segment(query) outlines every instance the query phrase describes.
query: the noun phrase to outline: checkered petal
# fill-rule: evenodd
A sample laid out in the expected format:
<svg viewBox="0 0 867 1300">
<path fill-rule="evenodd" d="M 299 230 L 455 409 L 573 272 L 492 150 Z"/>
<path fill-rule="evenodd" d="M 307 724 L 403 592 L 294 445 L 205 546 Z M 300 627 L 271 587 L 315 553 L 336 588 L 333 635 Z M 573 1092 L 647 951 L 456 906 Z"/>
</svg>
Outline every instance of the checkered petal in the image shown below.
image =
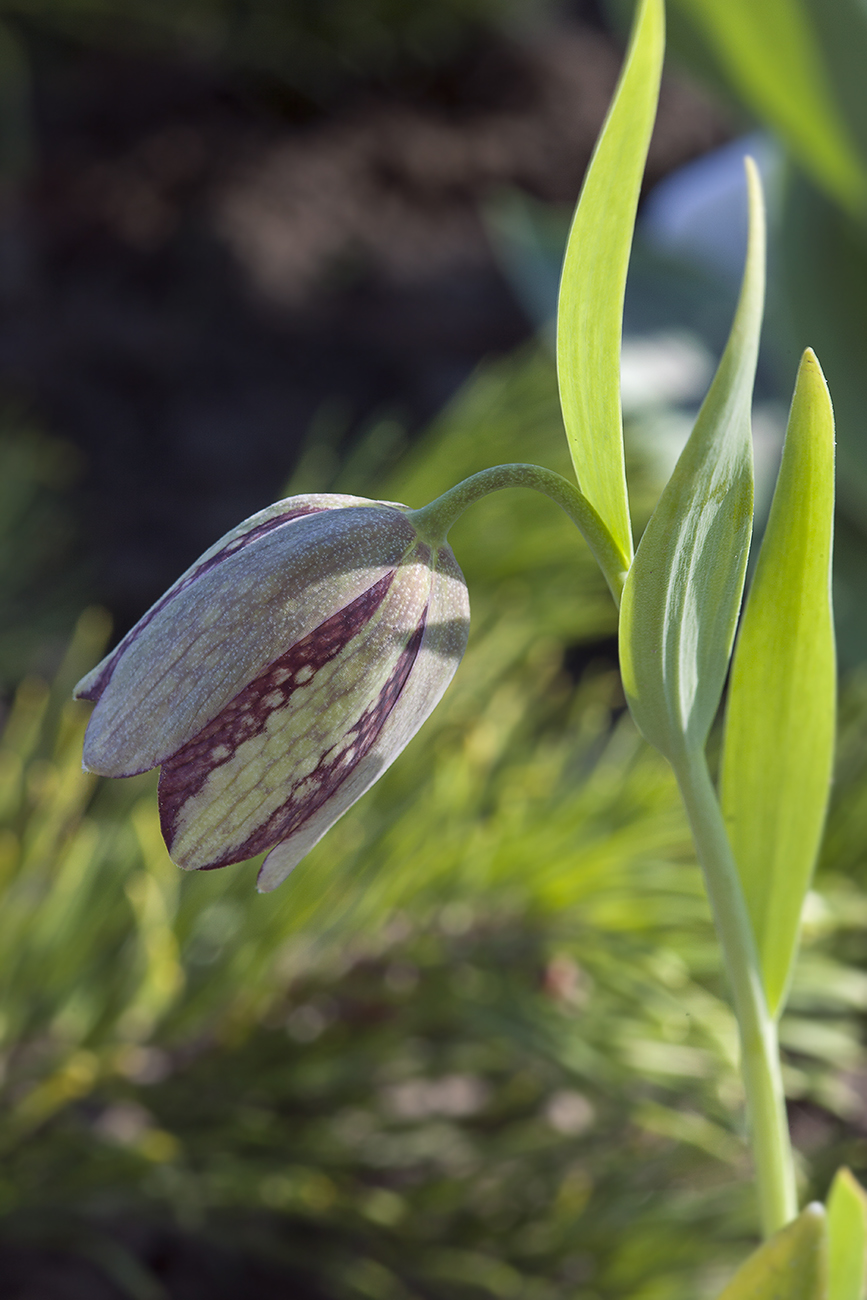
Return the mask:
<svg viewBox="0 0 867 1300">
<path fill-rule="evenodd" d="M 129 776 L 157 766 L 222 710 L 243 686 L 260 674 L 282 648 L 288 647 L 397 566 L 416 540 L 413 529 L 399 509 L 342 496 L 291 498 L 251 518 L 212 547 L 136 625 L 114 652 L 76 686 L 75 695 L 97 702 L 84 743 L 84 766 L 105 776 Z"/>
<path fill-rule="evenodd" d="M 401 507 L 343 496 L 289 498 L 247 521 L 211 548 L 140 621 L 113 653 L 78 685 L 76 695 L 97 702 L 85 739 L 85 766 L 110 776 L 129 775 L 162 764 L 159 793 L 162 830 L 173 859 L 185 869 L 214 869 L 270 850 L 260 874 L 260 890 L 271 890 L 394 760 L 437 703 L 456 670 L 466 644 L 470 613 L 464 579 L 448 546 L 433 550 L 419 539 Z"/>
</svg>

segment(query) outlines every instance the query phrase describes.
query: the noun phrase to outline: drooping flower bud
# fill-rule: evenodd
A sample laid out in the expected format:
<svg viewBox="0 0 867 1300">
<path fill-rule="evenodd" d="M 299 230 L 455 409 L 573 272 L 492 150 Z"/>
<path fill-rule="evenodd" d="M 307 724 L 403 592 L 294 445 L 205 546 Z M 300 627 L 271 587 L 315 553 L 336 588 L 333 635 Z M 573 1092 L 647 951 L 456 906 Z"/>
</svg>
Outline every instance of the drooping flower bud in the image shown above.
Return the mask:
<svg viewBox="0 0 867 1300">
<path fill-rule="evenodd" d="M 331 494 L 295 497 L 279 502 L 242 523 L 208 550 L 141 619 L 111 654 L 77 685 L 75 696 L 97 703 L 84 738 L 84 766 L 107 777 L 129 776 L 162 764 L 158 791 L 162 829 L 171 856 L 184 869 L 211 869 L 270 851 L 259 874 L 259 889 L 273 890 L 331 826 L 391 764 L 440 700 L 465 650 L 470 618 L 466 586 L 451 549 L 422 541 L 402 506 Z"/>
</svg>

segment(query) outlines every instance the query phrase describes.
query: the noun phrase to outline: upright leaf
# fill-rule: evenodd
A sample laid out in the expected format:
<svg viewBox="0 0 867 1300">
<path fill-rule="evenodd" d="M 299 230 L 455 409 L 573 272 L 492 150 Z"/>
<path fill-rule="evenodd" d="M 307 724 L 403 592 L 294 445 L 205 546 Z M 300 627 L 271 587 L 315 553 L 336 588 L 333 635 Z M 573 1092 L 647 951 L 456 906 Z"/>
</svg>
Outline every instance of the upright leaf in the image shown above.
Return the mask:
<svg viewBox="0 0 867 1300">
<path fill-rule="evenodd" d="M 703 32 L 728 80 L 747 106 L 778 133 L 807 172 L 850 213 L 862 214 L 867 204 L 867 172 L 838 101 L 839 87 L 832 81 L 822 57 L 820 35 L 808 11 L 812 6 L 820 28 L 826 25 L 827 13 L 838 9 L 838 0 L 759 0 L 678 0 L 679 5 Z"/>
<path fill-rule="evenodd" d="M 834 96 L 842 111 L 851 131 L 853 140 L 858 146 L 863 168 L 867 155 L 867 105 L 864 94 L 864 69 L 867 64 L 867 9 L 862 0 L 834 0 L 833 5 L 824 0 L 803 0 L 816 36 L 816 44 L 823 55 L 823 63 L 832 72 Z"/>
<path fill-rule="evenodd" d="M 829 1248 L 829 1279 L 828 1300 L 863 1300 L 867 1257 L 867 1194 L 848 1169 L 842 1168 L 836 1174 L 827 1203 Z"/>
<path fill-rule="evenodd" d="M 657 103 L 664 45 L 664 13 L 662 0 L 640 0 L 624 68 L 584 182 L 569 237 L 561 279 L 557 327 L 557 354 L 561 404 L 571 455 L 581 489 L 606 524 L 622 552 L 625 570 L 632 558 L 632 537 L 624 466 L 620 388 L 620 355 L 624 291 L 638 198 Z"/>
<path fill-rule="evenodd" d="M 836 672 L 830 585 L 834 498 L 834 417 L 825 381 L 813 352 L 806 350 L 799 369 L 774 501 L 736 645 L 728 700 L 721 785 L 722 806 L 756 940 L 770 1013 L 781 1010 L 797 945 L 801 910 L 819 847 L 828 800 L 834 745 Z"/>
<path fill-rule="evenodd" d="M 631 711 L 642 733 L 675 764 L 703 747 L 722 692 L 741 599 L 752 522 L 753 488 L 750 412 L 764 294 L 764 216 L 760 182 L 753 160 L 746 160 L 750 203 L 750 237 L 741 295 L 727 346 L 690 438 L 644 534 L 625 584 L 621 614 L 620 653 L 624 685 Z"/>
<path fill-rule="evenodd" d="M 718 1300 L 832 1300 L 828 1293 L 827 1230 L 825 1212 L 821 1205 L 811 1204 L 793 1221 L 760 1246 L 741 1267 Z"/>
</svg>

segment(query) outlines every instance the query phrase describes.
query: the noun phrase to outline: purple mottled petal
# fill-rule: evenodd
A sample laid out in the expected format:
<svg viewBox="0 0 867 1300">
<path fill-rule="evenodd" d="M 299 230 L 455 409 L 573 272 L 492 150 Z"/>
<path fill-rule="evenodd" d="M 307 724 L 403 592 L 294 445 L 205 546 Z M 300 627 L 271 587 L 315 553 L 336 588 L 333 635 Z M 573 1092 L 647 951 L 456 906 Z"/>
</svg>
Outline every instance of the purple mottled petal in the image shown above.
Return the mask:
<svg viewBox="0 0 867 1300">
<path fill-rule="evenodd" d="M 147 612 L 122 640 L 111 654 L 75 688 L 74 698 L 97 702 L 106 688 L 119 659 L 162 610 L 184 590 L 198 579 L 228 558 L 265 535 L 295 520 L 320 511 L 326 508 L 306 505 L 292 507 L 257 524 L 250 520 L 245 522 L 254 525 L 241 534 L 237 528 L 218 544 L 219 549 L 212 549 L 183 575 Z"/>
<path fill-rule="evenodd" d="M 238 547 L 177 592 L 139 625 L 136 635 L 124 649 L 103 688 L 85 737 L 84 762 L 89 769 L 110 776 L 132 775 L 163 762 L 204 727 L 273 660 L 276 647 L 290 647 L 402 563 L 416 536 L 404 514 L 394 507 L 367 505 L 315 512 L 258 535 L 253 544 Z M 203 566 L 225 549 L 217 546 L 199 562 Z"/>
<path fill-rule="evenodd" d="M 452 679 L 465 650 L 469 631 L 469 605 L 465 580 L 450 548 L 442 547 L 437 553 L 420 646 L 397 698 L 393 703 L 373 743 L 339 787 L 269 853 L 260 870 L 258 885 L 260 892 L 269 892 L 278 886 L 339 818 L 367 791 L 400 754 L 436 706 Z"/>
<path fill-rule="evenodd" d="M 262 677 L 248 687 L 208 727 L 163 766 L 160 783 L 160 810 L 164 837 L 171 853 L 179 810 L 201 791 L 214 769 L 230 761 L 237 744 L 264 730 L 271 711 L 286 707 L 295 691 L 304 687 L 293 684 L 299 668 L 311 668 L 314 674 L 360 632 L 381 602 L 391 581 L 392 574 L 280 659 Z M 423 616 L 382 688 L 361 716 L 344 730 L 341 743 L 320 758 L 315 768 L 300 782 L 286 789 L 283 803 L 256 827 L 252 835 L 200 869 L 213 869 L 251 858 L 296 831 L 334 794 L 372 747 L 403 689 L 421 646 L 424 624 Z M 298 786 L 305 787 L 300 797 Z"/>
</svg>

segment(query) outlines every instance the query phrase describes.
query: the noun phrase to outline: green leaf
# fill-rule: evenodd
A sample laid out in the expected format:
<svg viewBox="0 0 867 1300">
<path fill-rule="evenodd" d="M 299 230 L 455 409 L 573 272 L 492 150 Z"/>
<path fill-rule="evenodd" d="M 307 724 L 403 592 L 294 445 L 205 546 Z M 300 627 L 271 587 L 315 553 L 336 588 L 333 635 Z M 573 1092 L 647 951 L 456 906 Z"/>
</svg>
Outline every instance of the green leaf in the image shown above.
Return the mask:
<svg viewBox="0 0 867 1300">
<path fill-rule="evenodd" d="M 850 213 L 861 214 L 867 205 L 867 173 L 835 96 L 836 87 L 820 54 L 820 41 L 802 0 L 677 0 L 681 8 L 699 27 L 731 84 L 749 108 L 778 133 L 807 172 Z M 835 8 L 836 2 L 830 6 L 822 0 L 822 8 Z"/>
<path fill-rule="evenodd" d="M 760 182 L 753 160 L 746 160 L 750 203 L 750 237 L 741 295 L 727 346 L 690 438 L 644 534 L 625 584 L 621 614 L 620 653 L 624 686 L 631 711 L 643 735 L 675 764 L 703 748 L 722 693 L 741 599 L 752 522 L 753 486 L 750 411 L 764 295 L 764 217 Z"/>
<path fill-rule="evenodd" d="M 821 358 L 834 403 L 837 445 L 837 505 L 835 535 L 835 591 L 839 605 L 835 613 L 838 653 L 844 667 L 855 667 L 867 658 L 867 541 L 863 525 L 867 516 L 867 439 L 864 435 L 864 413 L 867 408 L 867 369 L 863 363 L 867 350 L 867 239 L 865 233 L 804 177 L 792 172 L 776 243 L 779 281 L 785 292 L 781 306 L 789 335 L 799 352 L 810 344 Z"/>
<path fill-rule="evenodd" d="M 742 1266 L 720 1296 L 718 1300 L 829 1300 L 827 1281 L 827 1228 L 824 1208 L 818 1204 L 811 1204 L 792 1222 L 778 1232 L 755 1251 Z"/>
<path fill-rule="evenodd" d="M 828 1300 L 863 1300 L 867 1257 L 867 1194 L 847 1168 L 841 1168 L 836 1175 L 828 1198 L 829 1274 Z"/>
<path fill-rule="evenodd" d="M 756 941 L 769 1009 L 775 1015 L 783 1003 L 797 945 L 801 912 L 819 848 L 829 793 L 834 749 L 836 672 L 830 585 L 834 499 L 834 423 L 828 388 L 813 352 L 806 350 L 799 369 L 775 495 L 736 646 L 727 709 L 720 798 Z"/>
<path fill-rule="evenodd" d="M 834 98 L 839 105 L 859 149 L 862 166 L 867 158 L 867 105 L 863 91 L 864 83 L 864 69 L 867 64 L 867 9 L 862 0 L 835 0 L 831 5 L 825 0 L 802 0 L 810 17 L 826 68 L 832 71 Z"/>
<path fill-rule="evenodd" d="M 560 289 L 557 329 L 557 354 L 561 404 L 573 464 L 582 491 L 610 530 L 623 556 L 625 570 L 634 554 L 624 464 L 620 391 L 620 356 L 624 291 L 639 192 L 657 104 L 664 45 L 664 13 L 662 0 L 642 0 L 636 15 L 631 42 L 617 89 L 586 175 L 567 244 Z"/>
</svg>

